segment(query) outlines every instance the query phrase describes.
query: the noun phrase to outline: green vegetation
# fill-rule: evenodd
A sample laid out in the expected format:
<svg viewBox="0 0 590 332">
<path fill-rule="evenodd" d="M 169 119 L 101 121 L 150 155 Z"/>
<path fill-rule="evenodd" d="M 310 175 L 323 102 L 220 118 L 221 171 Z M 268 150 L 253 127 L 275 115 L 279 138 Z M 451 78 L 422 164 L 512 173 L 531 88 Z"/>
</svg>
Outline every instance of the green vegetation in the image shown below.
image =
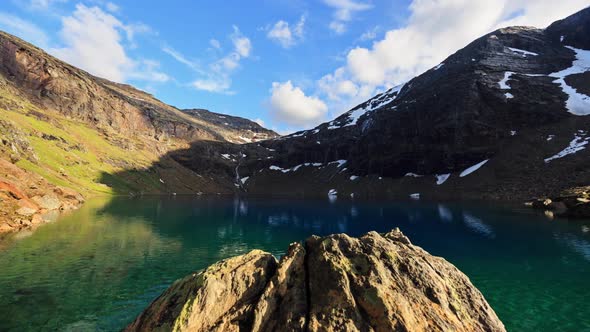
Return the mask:
<svg viewBox="0 0 590 332">
<path fill-rule="evenodd" d="M 0 120 L 8 121 L 21 131 L 25 137 L 20 137 L 28 142 L 36 158 L 22 158 L 16 164 L 20 167 L 38 174 L 53 184 L 72 188 L 86 195 L 126 193 L 138 187 L 130 184 L 130 179 L 121 178 L 118 174 L 131 169 L 146 169 L 159 158 L 156 154 L 143 148 L 146 144 L 138 140 L 134 141 L 111 132 L 106 134 L 81 122 L 66 118 L 56 113 L 42 110 L 26 101 L 12 95 L 8 91 L 0 89 Z M 157 174 L 141 174 L 133 182 L 149 184 L 147 188 L 158 188 Z M 125 142 L 125 144 L 117 144 L 112 142 Z"/>
</svg>

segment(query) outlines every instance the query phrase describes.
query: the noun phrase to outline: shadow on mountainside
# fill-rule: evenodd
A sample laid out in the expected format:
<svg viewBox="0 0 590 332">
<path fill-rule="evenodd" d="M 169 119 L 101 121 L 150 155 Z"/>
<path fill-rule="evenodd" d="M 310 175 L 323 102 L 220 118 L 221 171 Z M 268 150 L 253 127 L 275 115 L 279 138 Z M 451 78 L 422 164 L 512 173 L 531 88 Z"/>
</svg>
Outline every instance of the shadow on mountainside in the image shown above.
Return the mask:
<svg viewBox="0 0 590 332">
<path fill-rule="evenodd" d="M 378 171 L 371 171 L 355 168 L 354 153 L 345 150 L 339 151 L 326 145 L 322 149 L 316 148 L 305 150 L 309 145 L 296 139 L 282 139 L 242 145 L 223 142 L 199 141 L 193 142 L 189 148 L 170 152 L 146 169 L 132 169 L 112 174 L 103 174 L 101 182 L 113 188 L 120 194 L 246 194 L 256 196 L 308 197 L 326 197 L 330 189 L 335 189 L 340 199 L 359 198 L 408 198 L 409 194 L 420 193 L 423 198 L 440 200 L 467 199 L 526 200 L 536 197 L 557 196 L 570 189 L 585 190 L 590 182 L 590 150 L 584 149 L 547 161 L 551 157 L 561 155 L 578 136 L 586 140 L 590 117 L 574 117 L 546 126 L 522 130 L 496 142 L 497 152 L 475 161 L 470 161 L 470 166 L 489 159 L 481 168 L 467 176 L 459 176 L 468 167 L 462 165 L 443 172 L 450 177 L 441 183 L 435 174 L 423 173 L 418 176 L 388 176 Z M 400 174 L 411 173 L 413 169 L 401 168 L 394 171 Z M 333 163 L 338 159 L 349 160 L 344 164 Z M 379 155 L 374 158 L 397 158 L 393 156 Z"/>
</svg>

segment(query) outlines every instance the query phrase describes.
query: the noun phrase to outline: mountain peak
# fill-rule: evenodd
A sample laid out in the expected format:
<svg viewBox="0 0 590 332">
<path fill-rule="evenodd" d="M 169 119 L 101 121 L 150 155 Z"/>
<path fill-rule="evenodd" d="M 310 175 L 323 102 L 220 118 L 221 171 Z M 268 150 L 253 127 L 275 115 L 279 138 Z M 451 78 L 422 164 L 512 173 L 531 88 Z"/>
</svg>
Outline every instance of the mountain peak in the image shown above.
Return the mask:
<svg viewBox="0 0 590 332">
<path fill-rule="evenodd" d="M 555 22 L 546 29 L 548 34 L 550 35 L 553 41 L 558 42 L 578 48 L 583 49 L 590 49 L 590 29 L 590 7 L 588 7 L 564 19 Z"/>
</svg>

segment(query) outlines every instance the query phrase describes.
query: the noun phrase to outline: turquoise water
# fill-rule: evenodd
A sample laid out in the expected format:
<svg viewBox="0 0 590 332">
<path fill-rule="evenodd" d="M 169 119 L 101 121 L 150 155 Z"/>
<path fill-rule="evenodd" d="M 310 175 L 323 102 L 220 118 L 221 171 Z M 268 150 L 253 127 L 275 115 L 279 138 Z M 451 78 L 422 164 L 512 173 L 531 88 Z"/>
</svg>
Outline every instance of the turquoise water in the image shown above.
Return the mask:
<svg viewBox="0 0 590 332">
<path fill-rule="evenodd" d="M 483 293 L 510 331 L 590 331 L 590 221 L 551 220 L 526 209 L 453 203 L 400 202 L 364 203 L 313 201 L 250 200 L 177 197 L 103 200 L 92 200 L 81 209 L 30 234 L 22 234 L 0 242 L 0 331 L 117 331 L 128 323 L 173 281 L 218 260 L 259 248 L 281 256 L 290 242 L 302 240 L 312 234 L 347 233 L 354 236 L 373 230 L 383 232 L 398 226 L 417 244 L 434 254 L 444 257 L 459 267 Z"/>
</svg>

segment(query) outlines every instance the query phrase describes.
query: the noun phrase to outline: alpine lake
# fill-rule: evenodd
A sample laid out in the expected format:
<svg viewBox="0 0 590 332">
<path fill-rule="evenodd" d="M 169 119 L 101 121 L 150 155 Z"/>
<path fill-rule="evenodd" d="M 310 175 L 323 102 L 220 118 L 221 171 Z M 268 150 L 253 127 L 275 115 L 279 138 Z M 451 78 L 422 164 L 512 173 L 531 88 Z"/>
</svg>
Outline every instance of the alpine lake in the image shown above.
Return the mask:
<svg viewBox="0 0 590 332">
<path fill-rule="evenodd" d="M 177 197 L 97 198 L 86 202 L 81 209 L 61 217 L 57 221 L 40 227 L 33 232 L 15 234 L 0 240 L 0 331 L 119 331 L 134 319 L 147 305 L 176 280 L 222 259 L 260 248 L 280 257 L 291 242 L 302 241 L 312 234 L 322 235 L 341 233 L 358 236 L 370 231 L 385 232 L 398 227 L 415 243 L 435 255 L 444 257 L 466 274 L 485 296 L 509 331 L 590 331 L 590 220 L 553 219 L 522 206 L 458 202 L 399 201 L 301 200 L 175 196 Z"/>
</svg>

